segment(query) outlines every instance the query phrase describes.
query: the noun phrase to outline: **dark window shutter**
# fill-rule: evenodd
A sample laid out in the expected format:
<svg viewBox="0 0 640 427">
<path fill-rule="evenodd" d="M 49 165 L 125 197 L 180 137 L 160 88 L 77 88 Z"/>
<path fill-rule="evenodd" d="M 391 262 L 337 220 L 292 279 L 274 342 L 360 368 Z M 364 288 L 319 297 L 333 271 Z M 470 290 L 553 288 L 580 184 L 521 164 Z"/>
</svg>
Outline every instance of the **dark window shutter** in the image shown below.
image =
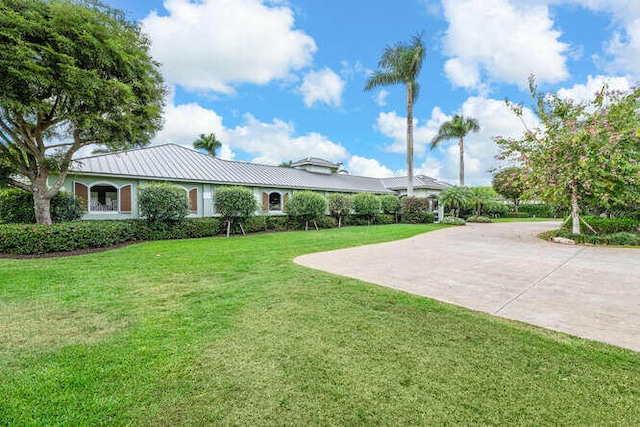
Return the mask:
<svg viewBox="0 0 640 427">
<path fill-rule="evenodd" d="M 131 212 L 131 191 L 132 185 L 127 185 L 120 188 L 120 211 L 123 212 L 127 212 L 127 213 Z"/>
<path fill-rule="evenodd" d="M 265 192 L 263 192 L 262 195 L 262 211 L 268 211 L 269 203 L 269 195 Z"/>
<path fill-rule="evenodd" d="M 190 211 L 193 212 L 197 212 L 198 208 L 198 204 L 197 201 L 198 197 L 198 193 L 197 188 L 196 188 L 189 190 L 189 203 Z"/>
<path fill-rule="evenodd" d="M 289 198 L 289 194 L 287 193 L 284 194 L 283 203 L 283 211 L 286 212 L 287 210 L 287 203 Z"/>
<path fill-rule="evenodd" d="M 84 210 L 87 210 L 88 206 L 88 187 L 85 185 L 75 181 L 74 186 L 74 195 L 82 201 L 82 206 Z"/>
</svg>

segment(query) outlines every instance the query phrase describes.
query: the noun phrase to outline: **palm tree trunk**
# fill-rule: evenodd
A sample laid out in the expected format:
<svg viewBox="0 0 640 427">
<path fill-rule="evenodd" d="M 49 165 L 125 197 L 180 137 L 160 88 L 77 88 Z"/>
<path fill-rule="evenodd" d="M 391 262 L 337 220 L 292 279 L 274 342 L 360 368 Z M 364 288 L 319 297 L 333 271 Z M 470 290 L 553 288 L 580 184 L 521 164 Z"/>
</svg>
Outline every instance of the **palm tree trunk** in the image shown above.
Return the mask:
<svg viewBox="0 0 640 427">
<path fill-rule="evenodd" d="M 459 154 L 460 156 L 459 175 L 460 187 L 464 186 L 464 150 L 463 137 L 460 137 L 459 142 Z"/>
<path fill-rule="evenodd" d="M 412 110 L 413 106 L 413 91 L 412 82 L 408 82 L 407 85 L 407 148 L 406 146 L 407 154 L 407 196 L 412 197 L 413 195 L 413 116 Z"/>
</svg>

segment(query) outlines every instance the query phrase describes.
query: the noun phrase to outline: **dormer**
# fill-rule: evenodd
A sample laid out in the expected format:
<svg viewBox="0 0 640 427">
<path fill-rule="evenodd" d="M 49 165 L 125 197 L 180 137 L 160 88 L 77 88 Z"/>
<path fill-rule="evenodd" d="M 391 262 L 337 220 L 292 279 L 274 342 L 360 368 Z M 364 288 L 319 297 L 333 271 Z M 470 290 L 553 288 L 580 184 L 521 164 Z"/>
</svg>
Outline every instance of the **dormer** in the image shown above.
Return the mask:
<svg viewBox="0 0 640 427">
<path fill-rule="evenodd" d="M 292 163 L 291 167 L 297 169 L 305 170 L 311 172 L 315 173 L 328 174 L 334 173 L 339 170 L 340 164 L 330 162 L 324 159 L 319 158 L 315 157 L 306 157 L 308 158 L 301 159 Z"/>
</svg>

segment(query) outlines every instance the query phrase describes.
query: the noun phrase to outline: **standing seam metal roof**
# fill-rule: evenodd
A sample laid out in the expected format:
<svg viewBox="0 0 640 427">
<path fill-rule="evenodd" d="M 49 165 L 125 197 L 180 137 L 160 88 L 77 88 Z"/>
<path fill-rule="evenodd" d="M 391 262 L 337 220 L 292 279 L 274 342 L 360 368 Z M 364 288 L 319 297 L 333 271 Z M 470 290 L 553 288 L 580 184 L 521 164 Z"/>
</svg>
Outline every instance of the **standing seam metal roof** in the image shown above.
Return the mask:
<svg viewBox="0 0 640 427">
<path fill-rule="evenodd" d="M 120 152 L 103 154 L 76 159 L 69 172 L 78 174 L 119 176 L 163 180 L 206 182 L 221 184 L 240 185 L 350 192 L 366 192 L 394 194 L 396 189 L 406 188 L 406 177 L 386 178 L 385 179 L 339 174 L 322 174 L 296 169 L 219 159 L 176 144 L 166 144 Z M 415 188 L 447 189 L 448 185 L 426 176 L 414 177 Z"/>
</svg>

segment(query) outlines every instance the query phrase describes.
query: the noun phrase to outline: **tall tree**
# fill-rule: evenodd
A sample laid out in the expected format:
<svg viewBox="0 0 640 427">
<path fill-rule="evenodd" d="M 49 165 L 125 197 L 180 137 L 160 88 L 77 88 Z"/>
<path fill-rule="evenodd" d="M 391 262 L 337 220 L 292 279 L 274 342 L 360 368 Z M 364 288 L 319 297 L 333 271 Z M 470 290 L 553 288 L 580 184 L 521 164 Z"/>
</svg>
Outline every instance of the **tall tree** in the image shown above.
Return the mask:
<svg viewBox="0 0 640 427">
<path fill-rule="evenodd" d="M 628 92 L 608 91 L 605 87 L 590 102 L 576 102 L 555 95 L 538 92 L 533 77 L 530 81 L 530 91 L 536 103 L 536 113 L 540 119 L 541 127 L 527 130 L 520 139 L 497 138 L 497 142 L 502 151 L 500 158 L 522 165 L 525 172 L 525 180 L 528 196 L 551 203 L 561 202 L 571 206 L 572 230 L 573 234 L 580 234 L 580 204 L 610 208 L 619 205 L 631 205 L 640 200 L 640 158 L 638 126 L 640 122 L 640 89 L 636 88 Z M 508 104 L 517 115 L 522 116 L 522 106 Z"/>
<path fill-rule="evenodd" d="M 216 150 L 222 146 L 222 143 L 218 140 L 217 140 L 215 135 L 216 134 L 212 133 L 208 135 L 200 134 L 199 138 L 193 143 L 194 148 L 199 149 L 203 149 L 207 151 L 208 155 L 215 157 L 216 155 Z"/>
<path fill-rule="evenodd" d="M 478 132 L 480 128 L 478 121 L 476 119 L 469 117 L 463 117 L 460 115 L 456 114 L 452 120 L 444 122 L 440 127 L 438 132 L 431 142 L 431 149 L 433 149 L 441 142 L 445 140 L 458 139 L 459 143 L 459 185 L 464 187 L 464 138 L 471 132 Z"/>
<path fill-rule="evenodd" d="M 515 212 L 518 213 L 519 209 L 519 205 L 526 190 L 526 184 L 523 178 L 524 176 L 524 172 L 521 168 L 515 167 L 508 167 L 496 173 L 493 178 L 492 183 L 493 189 L 499 194 L 508 199 L 513 201 Z"/>
<path fill-rule="evenodd" d="M 165 91 L 158 65 L 149 55 L 149 41 L 138 25 L 127 20 L 122 13 L 92 0 L 0 0 L 0 130 L 0 152 L 4 162 L 15 168 L 20 178 L 9 177 L 9 184 L 32 192 L 37 223 L 51 224 L 50 201 L 64 182 L 74 154 L 81 148 L 94 144 L 120 149 L 145 145 L 160 127 L 163 98 Z M 58 177 L 49 188 L 48 181 L 50 174 Z"/>
<path fill-rule="evenodd" d="M 412 37 L 409 43 L 398 43 L 392 46 L 387 46 L 384 51 L 378 64 L 379 69 L 371 75 L 365 86 L 364 90 L 371 90 L 378 87 L 397 84 L 402 84 L 406 86 L 407 100 L 407 128 L 406 147 L 408 183 L 407 188 L 407 196 L 413 196 L 413 105 L 419 94 L 419 86 L 417 79 L 421 71 L 426 51 L 420 34 Z"/>
</svg>

